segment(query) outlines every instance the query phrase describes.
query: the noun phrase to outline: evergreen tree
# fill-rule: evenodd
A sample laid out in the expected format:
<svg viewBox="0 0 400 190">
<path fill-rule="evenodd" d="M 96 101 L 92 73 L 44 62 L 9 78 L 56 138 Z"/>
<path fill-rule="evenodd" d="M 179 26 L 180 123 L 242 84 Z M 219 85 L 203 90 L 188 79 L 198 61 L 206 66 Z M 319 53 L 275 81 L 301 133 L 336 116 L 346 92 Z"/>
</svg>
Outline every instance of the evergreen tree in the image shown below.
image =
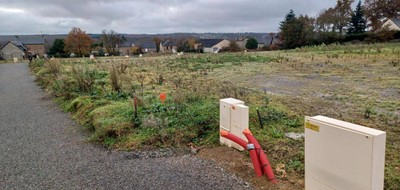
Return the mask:
<svg viewBox="0 0 400 190">
<path fill-rule="evenodd" d="M 49 49 L 49 53 L 52 55 L 59 53 L 65 53 L 64 48 L 64 40 L 62 39 L 55 39 L 55 40 L 52 47 Z"/>
<path fill-rule="evenodd" d="M 348 34 L 357 34 L 364 33 L 366 28 L 366 20 L 364 16 L 364 12 L 362 7 L 361 4 L 361 0 L 360 0 L 356 8 L 352 14 L 352 16 L 349 25 Z"/>
<path fill-rule="evenodd" d="M 249 38 L 246 43 L 245 46 L 247 49 L 257 49 L 258 47 L 258 43 L 256 39 L 254 38 Z"/>
<path fill-rule="evenodd" d="M 289 10 L 291 11 L 286 15 L 285 20 L 281 22 L 280 27 L 280 37 L 282 41 L 282 45 L 284 49 L 289 49 L 293 48 L 300 47 L 307 44 L 306 33 L 305 19 L 301 19 L 301 20 L 297 18 L 293 10 Z"/>
</svg>

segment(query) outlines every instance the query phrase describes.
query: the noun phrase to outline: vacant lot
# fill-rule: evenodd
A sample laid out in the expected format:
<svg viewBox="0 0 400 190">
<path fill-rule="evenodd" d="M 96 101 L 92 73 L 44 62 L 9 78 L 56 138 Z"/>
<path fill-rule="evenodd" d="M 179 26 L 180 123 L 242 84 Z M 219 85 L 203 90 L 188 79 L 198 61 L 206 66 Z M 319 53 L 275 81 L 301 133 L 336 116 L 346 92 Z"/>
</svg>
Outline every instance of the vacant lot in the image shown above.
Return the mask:
<svg viewBox="0 0 400 190">
<path fill-rule="evenodd" d="M 385 185 L 385 189 L 400 189 L 400 44 L 375 44 L 371 45 L 336 45 L 309 47 L 288 51 L 192 55 L 136 58 L 100 58 L 95 60 L 81 59 L 67 59 L 35 62 L 30 66 L 41 84 L 54 95 L 65 110 L 71 111 L 78 121 L 92 131 L 91 140 L 119 149 L 148 149 L 191 145 L 209 147 L 199 152 L 204 157 L 216 160 L 231 171 L 246 171 L 239 175 L 255 183 L 261 188 L 267 184 L 248 176 L 253 175 L 247 159 L 239 156 L 244 154 L 219 147 L 212 148 L 218 144 L 218 98 L 233 97 L 244 100 L 250 107 L 250 128 L 263 145 L 268 154 L 273 165 L 285 163 L 289 178 L 282 179 L 282 189 L 303 187 L 304 163 L 304 151 L 303 142 L 284 138 L 284 132 L 302 132 L 303 119 L 305 115 L 324 115 L 387 131 L 387 139 Z M 260 109 L 265 126 L 264 130 L 259 128 L 256 112 L 256 107 Z M 232 155 L 233 160 L 212 154 L 213 150 Z M 164 91 L 167 95 L 166 103 L 162 104 L 157 96 Z M 133 108 L 135 98 L 137 103 L 137 109 Z M 232 161 L 238 164 L 228 164 Z"/>
</svg>

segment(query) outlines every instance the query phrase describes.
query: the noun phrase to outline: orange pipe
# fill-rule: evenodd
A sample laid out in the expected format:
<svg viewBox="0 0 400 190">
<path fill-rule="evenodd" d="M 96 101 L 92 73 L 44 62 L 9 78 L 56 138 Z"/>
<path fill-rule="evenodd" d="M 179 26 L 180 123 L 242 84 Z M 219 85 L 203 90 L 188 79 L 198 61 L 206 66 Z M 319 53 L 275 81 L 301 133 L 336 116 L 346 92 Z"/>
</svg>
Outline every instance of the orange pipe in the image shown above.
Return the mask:
<svg viewBox="0 0 400 190">
<path fill-rule="evenodd" d="M 254 144 L 248 144 L 247 147 L 248 152 L 249 150 L 249 154 L 253 164 L 254 170 L 256 174 L 257 177 L 261 177 L 263 174 L 263 170 L 262 172 L 261 166 L 256 149 Z"/>
<path fill-rule="evenodd" d="M 226 138 L 238 144 L 244 148 L 245 149 L 247 149 L 247 142 L 239 137 L 238 137 L 227 131 L 223 130 L 221 130 L 220 133 L 221 136 Z"/>
<path fill-rule="evenodd" d="M 238 144 L 249 151 L 249 154 L 252 161 L 255 172 L 257 177 L 261 177 L 263 174 L 258 156 L 254 144 L 247 144 L 247 142 L 233 134 L 228 132 L 228 131 L 221 130 L 220 133 L 221 136 L 226 138 Z"/>
<path fill-rule="evenodd" d="M 259 160 L 261 164 L 262 169 L 264 173 L 267 176 L 268 180 L 274 183 L 277 183 L 276 179 L 271 166 L 268 159 L 266 154 L 265 153 L 262 149 L 259 143 L 255 137 L 254 137 L 249 129 L 245 129 L 243 132 L 243 133 L 250 143 L 254 144 L 255 147 L 258 155 Z"/>
</svg>

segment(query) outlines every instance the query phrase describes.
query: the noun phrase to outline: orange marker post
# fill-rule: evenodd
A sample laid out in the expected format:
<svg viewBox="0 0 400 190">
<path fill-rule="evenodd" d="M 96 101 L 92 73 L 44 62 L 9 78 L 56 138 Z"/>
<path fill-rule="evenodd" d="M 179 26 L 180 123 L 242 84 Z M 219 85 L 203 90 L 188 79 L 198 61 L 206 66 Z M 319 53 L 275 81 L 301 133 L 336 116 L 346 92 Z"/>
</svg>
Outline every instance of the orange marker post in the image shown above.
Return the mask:
<svg viewBox="0 0 400 190">
<path fill-rule="evenodd" d="M 167 96 L 166 93 L 160 93 L 159 97 L 162 103 L 164 103 L 166 99 Z"/>
</svg>

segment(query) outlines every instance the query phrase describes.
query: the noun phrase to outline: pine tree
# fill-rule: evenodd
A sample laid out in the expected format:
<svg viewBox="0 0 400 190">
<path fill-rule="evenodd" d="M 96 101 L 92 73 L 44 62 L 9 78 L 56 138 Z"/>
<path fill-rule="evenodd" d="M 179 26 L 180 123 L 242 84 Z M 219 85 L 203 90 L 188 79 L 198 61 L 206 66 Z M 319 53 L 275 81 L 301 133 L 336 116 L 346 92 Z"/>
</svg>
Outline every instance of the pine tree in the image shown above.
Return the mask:
<svg viewBox="0 0 400 190">
<path fill-rule="evenodd" d="M 296 18 L 296 16 L 292 8 L 286 16 L 284 21 L 282 22 L 281 23 L 281 27 L 283 23 L 295 20 Z"/>
<path fill-rule="evenodd" d="M 348 34 L 357 34 L 364 33 L 366 28 L 366 20 L 364 16 L 364 11 L 361 5 L 361 0 L 360 0 L 356 8 L 352 14 L 351 21 L 350 19 L 349 25 Z"/>
<path fill-rule="evenodd" d="M 282 45 L 284 49 L 289 49 L 303 46 L 308 44 L 309 43 L 307 37 L 309 34 L 307 24 L 308 16 L 307 18 L 303 16 L 302 15 L 301 19 L 297 18 L 293 10 L 289 10 L 291 11 L 286 15 L 285 20 L 281 22 L 280 27 L 280 38 L 282 41 Z"/>
<path fill-rule="evenodd" d="M 65 43 L 64 45 L 64 40 L 62 39 L 55 39 L 55 40 L 52 47 L 49 49 L 49 53 L 52 55 L 59 53 L 65 53 L 64 49 Z"/>
</svg>

